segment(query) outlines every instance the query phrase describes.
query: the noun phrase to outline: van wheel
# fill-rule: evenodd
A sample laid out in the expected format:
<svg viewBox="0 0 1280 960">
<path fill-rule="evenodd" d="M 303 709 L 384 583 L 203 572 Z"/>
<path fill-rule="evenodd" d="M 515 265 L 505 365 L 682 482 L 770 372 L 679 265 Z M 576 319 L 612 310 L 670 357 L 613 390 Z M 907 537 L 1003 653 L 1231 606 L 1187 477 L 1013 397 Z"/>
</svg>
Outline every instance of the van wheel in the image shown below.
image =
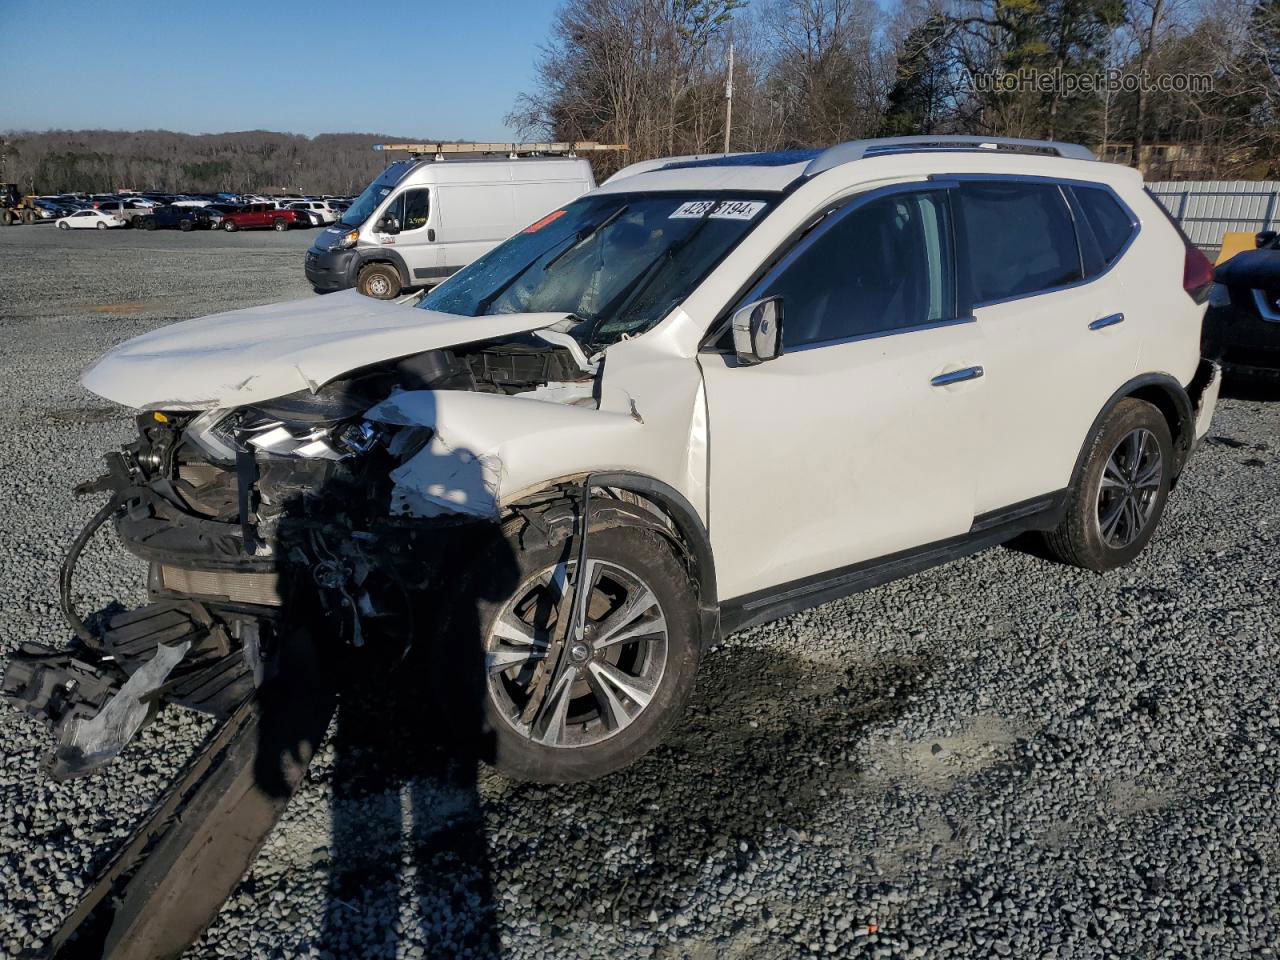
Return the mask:
<svg viewBox="0 0 1280 960">
<path fill-rule="evenodd" d="M 1081 474 L 1069 494 L 1065 516 L 1057 528 L 1044 536 L 1048 551 L 1063 562 L 1095 571 L 1109 570 L 1131 562 L 1149 542 L 1165 508 L 1171 483 L 1174 454 L 1170 429 L 1162 413 L 1150 403 L 1132 398 L 1122 399 L 1093 436 Z"/>
<path fill-rule="evenodd" d="M 228 220 L 224 221 L 223 228 L 226 232 L 235 232 L 238 228 L 235 222 Z"/>
<path fill-rule="evenodd" d="M 282 219 L 277 219 L 273 221 L 274 229 L 278 232 L 283 232 L 288 230 L 288 222 Z"/>
<path fill-rule="evenodd" d="M 595 520 L 588 538 L 586 625 L 580 637 L 567 636 L 556 628 L 569 614 L 577 565 L 576 544 L 564 523 L 543 536 L 529 526 L 520 535 L 500 536 L 467 567 L 470 573 L 451 594 L 451 608 L 434 658 L 437 695 L 458 743 L 474 747 L 479 757 L 513 778 L 543 782 L 575 782 L 598 778 L 636 761 L 659 743 L 677 720 L 692 691 L 699 655 L 696 589 L 667 539 L 641 522 L 611 519 L 608 526 Z"/>
<path fill-rule="evenodd" d="M 400 294 L 400 278 L 398 272 L 392 265 L 384 263 L 374 263 L 364 267 L 360 272 L 357 284 L 359 291 L 368 297 L 385 300 L 392 299 Z"/>
</svg>

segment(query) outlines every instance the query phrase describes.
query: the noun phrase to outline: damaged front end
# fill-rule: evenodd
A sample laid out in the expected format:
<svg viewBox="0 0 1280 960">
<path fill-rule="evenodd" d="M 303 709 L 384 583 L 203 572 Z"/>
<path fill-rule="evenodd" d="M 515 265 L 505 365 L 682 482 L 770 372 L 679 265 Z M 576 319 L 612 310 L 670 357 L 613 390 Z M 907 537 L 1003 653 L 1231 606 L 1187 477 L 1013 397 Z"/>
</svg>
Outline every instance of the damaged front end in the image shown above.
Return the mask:
<svg viewBox="0 0 1280 960">
<path fill-rule="evenodd" d="M 452 448 L 438 462 L 439 483 L 424 485 L 408 503 L 396 472 L 420 453 L 446 445 L 431 424 L 389 424 L 365 415 L 400 390 L 497 393 L 593 404 L 594 368 L 567 346 L 532 335 L 425 352 L 354 372 L 325 386 L 249 406 L 199 411 L 152 411 L 137 416 L 138 438 L 106 457 L 107 472 L 76 490 L 108 500 L 72 544 L 61 575 L 61 606 L 78 639 L 70 650 L 27 643 L 9 661 L 1 691 L 21 709 L 48 722 L 58 739 L 47 769 L 58 780 L 94 772 L 109 763 L 159 708 L 168 703 L 225 719 L 279 671 L 280 651 L 289 633 L 308 633 L 316 657 L 336 665 L 343 651 L 373 646 L 378 656 L 400 656 L 431 627 L 442 567 L 459 563 L 480 524 L 496 520 L 496 477 L 486 472 L 484 458 Z M 83 619 L 73 603 L 75 569 L 80 553 L 97 528 L 109 522 L 125 548 L 149 563 L 148 606 Z"/>
</svg>

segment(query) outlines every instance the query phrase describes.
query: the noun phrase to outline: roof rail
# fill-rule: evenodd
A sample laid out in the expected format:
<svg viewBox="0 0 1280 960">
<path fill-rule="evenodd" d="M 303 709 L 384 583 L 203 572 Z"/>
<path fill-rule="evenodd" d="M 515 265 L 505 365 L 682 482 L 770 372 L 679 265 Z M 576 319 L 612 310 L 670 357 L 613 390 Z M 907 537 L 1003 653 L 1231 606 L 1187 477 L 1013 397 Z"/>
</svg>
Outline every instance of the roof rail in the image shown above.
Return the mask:
<svg viewBox="0 0 1280 960">
<path fill-rule="evenodd" d="M 726 154 L 718 152 L 677 156 L 660 157 L 636 162 L 620 169 L 603 182 L 606 184 L 627 177 L 656 170 L 671 164 L 686 162 L 693 162 L 730 156 L 739 156 L 739 153 Z"/>
<path fill-rule="evenodd" d="M 810 162 L 804 176 L 812 176 L 843 164 L 879 154 L 922 151 L 983 150 L 1049 154 L 1068 159 L 1097 160 L 1096 156 L 1087 148 L 1081 145 L 1061 142 L 1016 138 L 963 135 L 893 137 L 852 141 L 828 148 Z"/>
<path fill-rule="evenodd" d="M 575 156 L 579 153 L 607 151 L 627 151 L 629 146 L 622 144 L 603 144 L 592 141 L 576 142 L 492 143 L 381 143 L 373 145 L 373 151 L 406 151 L 416 156 L 433 155 L 439 159 L 447 155 L 468 154 L 506 154 L 513 157 L 523 154 Z"/>
</svg>

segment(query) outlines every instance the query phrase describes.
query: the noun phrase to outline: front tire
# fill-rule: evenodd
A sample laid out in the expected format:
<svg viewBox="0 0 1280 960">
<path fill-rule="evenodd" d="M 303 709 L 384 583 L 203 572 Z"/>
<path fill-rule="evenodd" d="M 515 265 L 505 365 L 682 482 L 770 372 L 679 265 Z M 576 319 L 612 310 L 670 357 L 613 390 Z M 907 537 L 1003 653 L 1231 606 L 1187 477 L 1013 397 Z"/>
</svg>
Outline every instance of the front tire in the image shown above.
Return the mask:
<svg viewBox="0 0 1280 960">
<path fill-rule="evenodd" d="M 107 223 L 99 221 L 96 225 L 96 229 L 101 230 L 105 230 L 107 227 Z"/>
<path fill-rule="evenodd" d="M 289 227 L 288 222 L 282 219 L 277 219 L 273 221 L 274 229 L 278 232 L 283 232 L 287 231 Z"/>
<path fill-rule="evenodd" d="M 583 634 L 578 639 L 555 629 L 560 616 L 567 616 L 577 564 L 577 545 L 564 522 L 541 534 L 531 526 L 494 544 L 470 565 L 443 634 L 450 647 L 432 660 L 453 665 L 453 670 L 437 668 L 438 692 L 461 742 L 475 744 L 482 758 L 510 777 L 541 782 L 579 782 L 603 776 L 634 762 L 658 744 L 677 720 L 692 691 L 699 655 L 699 616 L 696 590 L 668 539 L 639 521 L 599 523 L 593 513 L 587 569 L 591 586 Z M 458 718 L 473 728 L 458 729 Z"/>
<path fill-rule="evenodd" d="M 57 224 L 60 229 L 68 230 L 72 229 L 71 228 L 70 224 L 64 221 L 61 221 Z"/>
<path fill-rule="evenodd" d="M 228 220 L 223 222 L 223 229 L 227 232 L 234 232 L 238 229 L 236 223 Z"/>
<path fill-rule="evenodd" d="M 193 229 L 193 223 L 189 220 L 180 221 L 179 228 L 182 232 L 191 232 Z"/>
<path fill-rule="evenodd" d="M 157 230 L 157 225 L 153 217 L 146 217 L 143 222 L 143 226 L 146 230 L 151 231 Z"/>
<path fill-rule="evenodd" d="M 375 263 L 362 268 L 357 281 L 357 287 L 362 294 L 375 299 L 390 300 L 399 295 L 401 287 L 399 273 L 392 265 L 384 263 Z"/>
<path fill-rule="evenodd" d="M 1082 469 L 1068 496 L 1065 515 L 1056 529 L 1044 536 L 1049 552 L 1063 562 L 1094 571 L 1105 571 L 1130 563 L 1148 544 L 1164 511 L 1171 485 L 1174 450 L 1168 423 L 1157 407 L 1132 397 L 1121 400 L 1094 434 Z"/>
</svg>

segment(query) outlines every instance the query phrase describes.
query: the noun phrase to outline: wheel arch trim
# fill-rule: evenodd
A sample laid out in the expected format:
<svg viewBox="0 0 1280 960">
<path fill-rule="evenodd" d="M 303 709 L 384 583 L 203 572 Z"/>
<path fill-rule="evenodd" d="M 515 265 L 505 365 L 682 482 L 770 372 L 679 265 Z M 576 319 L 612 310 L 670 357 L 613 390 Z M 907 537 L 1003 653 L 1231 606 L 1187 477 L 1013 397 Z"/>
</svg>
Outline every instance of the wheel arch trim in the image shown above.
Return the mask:
<svg viewBox="0 0 1280 960">
<path fill-rule="evenodd" d="M 397 251 L 387 248 L 382 248 L 375 251 L 360 251 L 358 256 L 352 260 L 350 285 L 355 286 L 358 282 L 359 275 L 365 266 L 376 263 L 385 263 L 394 267 L 399 274 L 402 290 L 410 286 L 410 279 L 408 267 L 402 256 Z"/>
<path fill-rule="evenodd" d="M 666 514 L 687 546 L 692 564 L 691 572 L 697 584 L 699 597 L 699 613 L 702 645 L 708 645 L 718 639 L 720 612 L 714 558 L 708 530 L 690 501 L 678 490 L 669 484 L 648 475 L 630 471 L 614 470 L 589 473 L 591 486 L 614 488 L 642 495 L 654 501 Z M 509 510 L 539 493 L 555 490 L 569 494 L 579 490 L 587 475 L 550 480 L 536 488 L 525 488 L 518 497 L 504 503 L 504 510 Z"/>
<path fill-rule="evenodd" d="M 1195 431 L 1195 421 L 1193 405 L 1185 387 L 1173 376 L 1163 373 L 1145 373 L 1130 379 L 1113 393 L 1093 420 L 1084 437 L 1070 477 L 1070 485 L 1074 489 L 1081 475 L 1089 453 L 1091 441 L 1104 422 L 1120 401 L 1131 397 L 1152 402 L 1148 397 L 1158 398 L 1154 404 L 1169 421 L 1169 407 L 1175 414 L 1169 425 L 1175 446 L 1175 476 L 1182 470 L 1190 451 Z"/>
</svg>

